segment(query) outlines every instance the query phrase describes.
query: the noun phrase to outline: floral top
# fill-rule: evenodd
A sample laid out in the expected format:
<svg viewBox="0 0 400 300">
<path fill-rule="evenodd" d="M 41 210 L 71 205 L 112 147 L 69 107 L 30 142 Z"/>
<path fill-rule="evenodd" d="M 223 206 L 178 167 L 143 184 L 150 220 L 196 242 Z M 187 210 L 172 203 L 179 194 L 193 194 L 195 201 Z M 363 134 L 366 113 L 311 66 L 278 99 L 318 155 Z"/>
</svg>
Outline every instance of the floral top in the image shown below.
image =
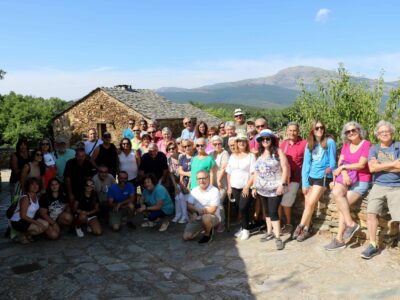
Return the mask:
<svg viewBox="0 0 400 300">
<path fill-rule="evenodd" d="M 255 170 L 257 174 L 255 186 L 258 194 L 265 197 L 273 197 L 277 196 L 276 191 L 281 182 L 282 178 L 282 170 L 280 162 L 275 155 L 274 155 L 267 158 L 259 157 L 256 162 L 255 166 Z"/>
</svg>

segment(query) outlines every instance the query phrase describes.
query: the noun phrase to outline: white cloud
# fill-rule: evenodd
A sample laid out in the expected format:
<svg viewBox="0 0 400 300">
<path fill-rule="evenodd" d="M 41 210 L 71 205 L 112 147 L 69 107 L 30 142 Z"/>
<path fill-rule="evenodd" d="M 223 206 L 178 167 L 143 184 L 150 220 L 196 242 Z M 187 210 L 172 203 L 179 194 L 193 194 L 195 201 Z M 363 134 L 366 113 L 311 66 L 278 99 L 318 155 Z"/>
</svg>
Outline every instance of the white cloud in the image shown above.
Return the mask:
<svg viewBox="0 0 400 300">
<path fill-rule="evenodd" d="M 86 70 L 67 71 L 47 68 L 27 70 L 8 70 L 4 80 L 0 80 L 0 93 L 7 93 L 13 91 L 23 94 L 45 97 L 58 97 L 68 100 L 79 99 L 97 87 L 104 86 L 113 86 L 119 84 L 129 84 L 136 88 L 155 88 L 170 86 L 190 88 L 216 83 L 234 81 L 251 78 L 263 77 L 272 75 L 284 68 L 302 65 L 318 67 L 331 70 L 336 70 L 340 61 L 353 75 L 377 78 L 381 70 L 385 71 L 384 77 L 386 81 L 399 80 L 400 68 L 400 53 L 384 53 L 367 56 L 331 57 L 281 56 L 270 56 L 257 59 L 209 61 L 197 61 L 186 65 L 184 69 L 172 68 L 161 68 L 124 71 L 109 67 L 100 66 L 94 69 Z"/>
<path fill-rule="evenodd" d="M 328 9 L 326 8 L 323 8 L 319 9 L 315 17 L 315 21 L 318 22 L 327 22 L 331 13 L 332 12 Z"/>
</svg>

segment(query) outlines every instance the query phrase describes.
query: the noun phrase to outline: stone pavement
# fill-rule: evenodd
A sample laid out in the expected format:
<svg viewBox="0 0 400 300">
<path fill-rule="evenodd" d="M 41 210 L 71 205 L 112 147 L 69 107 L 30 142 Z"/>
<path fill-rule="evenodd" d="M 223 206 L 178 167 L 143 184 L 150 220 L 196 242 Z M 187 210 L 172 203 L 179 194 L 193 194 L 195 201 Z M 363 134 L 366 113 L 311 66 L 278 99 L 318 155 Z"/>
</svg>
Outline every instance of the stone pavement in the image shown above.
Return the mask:
<svg viewBox="0 0 400 300">
<path fill-rule="evenodd" d="M 118 234 L 105 230 L 104 236 L 96 237 L 89 234 L 81 239 L 65 231 L 59 241 L 48 241 L 44 238 L 27 245 L 21 245 L 0 237 L 0 299 L 175 299 L 335 299 L 340 298 L 349 299 L 400 299 L 400 257 L 398 249 L 385 249 L 381 254 L 369 261 L 362 260 L 359 255 L 363 248 L 357 245 L 337 252 L 327 252 L 322 247 L 330 240 L 324 236 L 316 235 L 302 243 L 291 241 L 286 243 L 284 251 L 276 251 L 274 241 L 263 243 L 259 241 L 260 235 L 253 236 L 247 241 L 236 241 L 231 233 L 216 234 L 214 242 L 202 246 L 195 242 L 184 242 L 179 238 L 185 225 L 171 224 L 167 232 L 161 233 L 155 228 L 122 229 Z M 0 233 L 4 232 L 4 211 L 7 201 L 7 193 L 3 192 L 0 202 Z M 3 191 L 7 186 L 3 182 Z"/>
</svg>

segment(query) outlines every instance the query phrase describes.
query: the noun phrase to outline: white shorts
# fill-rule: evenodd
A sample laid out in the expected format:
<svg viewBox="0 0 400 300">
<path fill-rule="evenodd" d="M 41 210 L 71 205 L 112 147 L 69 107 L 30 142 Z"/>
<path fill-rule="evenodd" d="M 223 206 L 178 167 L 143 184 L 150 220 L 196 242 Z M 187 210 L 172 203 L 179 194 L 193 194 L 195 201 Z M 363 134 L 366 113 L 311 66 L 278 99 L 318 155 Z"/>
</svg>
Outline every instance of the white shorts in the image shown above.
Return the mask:
<svg viewBox="0 0 400 300">
<path fill-rule="evenodd" d="M 281 205 L 287 207 L 292 207 L 296 199 L 297 194 L 300 184 L 301 183 L 295 182 L 291 182 L 289 186 L 289 191 L 283 195 L 282 202 L 281 200 Z"/>
</svg>

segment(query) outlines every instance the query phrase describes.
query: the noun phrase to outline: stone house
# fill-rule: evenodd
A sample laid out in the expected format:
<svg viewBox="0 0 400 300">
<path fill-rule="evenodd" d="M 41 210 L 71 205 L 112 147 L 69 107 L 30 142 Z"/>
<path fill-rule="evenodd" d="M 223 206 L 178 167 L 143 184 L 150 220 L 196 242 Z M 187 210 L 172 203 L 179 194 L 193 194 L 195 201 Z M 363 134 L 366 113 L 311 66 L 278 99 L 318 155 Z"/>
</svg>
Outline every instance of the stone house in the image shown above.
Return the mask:
<svg viewBox="0 0 400 300">
<path fill-rule="evenodd" d="M 151 90 L 147 89 L 133 89 L 128 85 L 120 85 L 110 88 L 101 87 L 94 90 L 76 102 L 70 107 L 53 118 L 53 126 L 54 138 L 63 137 L 67 139 L 72 144 L 85 139 L 90 128 L 97 128 L 100 135 L 106 131 L 111 132 L 113 143 L 118 143 L 122 136 L 122 132 L 127 126 L 129 119 L 133 119 L 138 124 L 143 119 L 147 121 L 154 120 L 158 122 L 159 128 L 168 127 L 172 130 L 174 136 L 179 136 L 183 127 L 182 122 L 184 117 L 189 116 L 194 124 L 201 120 L 205 121 L 209 126 L 216 126 L 221 120 L 197 108 L 190 104 L 180 104 L 170 101 Z"/>
</svg>

